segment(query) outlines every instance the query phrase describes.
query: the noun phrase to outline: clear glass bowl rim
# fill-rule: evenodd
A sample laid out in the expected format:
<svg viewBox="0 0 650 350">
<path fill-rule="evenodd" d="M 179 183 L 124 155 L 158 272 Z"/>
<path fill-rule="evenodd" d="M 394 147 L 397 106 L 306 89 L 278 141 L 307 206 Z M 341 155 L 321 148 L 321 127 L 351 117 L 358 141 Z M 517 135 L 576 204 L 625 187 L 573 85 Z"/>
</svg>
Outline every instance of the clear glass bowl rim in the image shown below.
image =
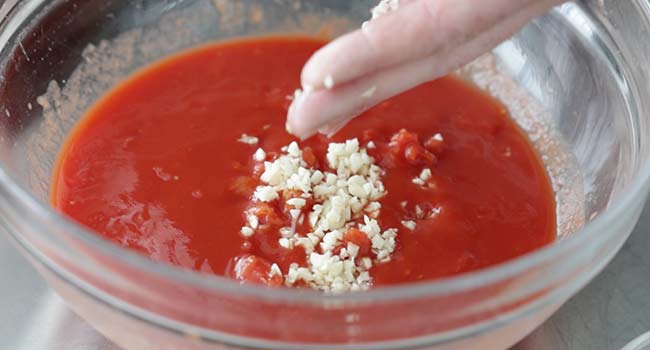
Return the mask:
<svg viewBox="0 0 650 350">
<path fill-rule="evenodd" d="M 552 244 L 509 261 L 477 271 L 425 282 L 376 288 L 362 293 L 326 294 L 315 291 L 284 288 L 274 289 L 253 285 L 242 285 L 233 280 L 219 276 L 207 275 L 175 266 L 155 262 L 139 254 L 111 242 L 58 213 L 47 204 L 39 200 L 10 176 L 4 167 L 0 163 L 0 193 L 5 201 L 17 211 L 22 218 L 34 218 L 49 227 L 66 232 L 99 252 L 139 270 L 170 280 L 211 291 L 225 293 L 236 293 L 240 295 L 278 302 L 303 302 L 312 304 L 335 301 L 344 302 L 355 302 L 403 300 L 455 293 L 502 281 L 573 251 L 572 258 L 577 259 L 587 251 L 578 249 L 593 240 L 603 240 L 620 233 L 606 229 L 621 213 L 631 207 L 638 198 L 645 193 L 643 189 L 650 180 L 650 161 L 643 160 L 633 180 L 610 204 L 607 208 L 577 232 Z M 31 255 L 56 272 L 61 268 L 48 259 L 44 259 L 30 250 Z M 640 14 L 648 23 L 650 18 L 650 9 L 644 1 L 638 1 L 639 7 L 644 13 Z M 633 76 L 626 75 L 631 96 L 639 96 Z M 0 22 L 0 26 L 17 18 L 9 13 L 14 9 L 9 9 L 7 15 Z M 10 234 L 20 241 L 19 233 L 10 230 Z M 632 117 L 639 118 L 644 112 L 636 109 L 637 115 Z M 68 245 L 58 237 L 50 237 L 61 242 L 63 246 Z M 28 247 L 22 246 L 28 250 L 36 249 L 32 244 Z M 39 236 L 50 232 L 38 232 Z M 70 253 L 79 254 L 70 248 Z M 0 39 L 6 33 L 0 33 Z"/>
</svg>

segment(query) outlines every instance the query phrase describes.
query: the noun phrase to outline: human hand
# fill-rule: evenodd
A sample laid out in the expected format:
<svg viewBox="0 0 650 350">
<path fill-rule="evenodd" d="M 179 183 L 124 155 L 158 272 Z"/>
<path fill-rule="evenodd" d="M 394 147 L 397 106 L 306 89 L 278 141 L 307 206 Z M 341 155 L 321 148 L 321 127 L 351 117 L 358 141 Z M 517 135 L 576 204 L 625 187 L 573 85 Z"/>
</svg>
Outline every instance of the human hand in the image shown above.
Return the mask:
<svg viewBox="0 0 650 350">
<path fill-rule="evenodd" d="M 373 13 L 374 19 L 365 23 L 362 28 L 336 39 L 315 53 L 303 68 L 301 79 L 304 92 L 296 96 L 288 112 L 287 129 L 293 134 L 303 139 L 316 133 L 333 134 L 345 125 L 349 120 L 382 101 L 423 83 L 440 77 L 469 62 L 500 43 L 518 31 L 530 20 L 548 11 L 551 7 L 565 1 L 560 0 L 383 0 Z"/>
</svg>

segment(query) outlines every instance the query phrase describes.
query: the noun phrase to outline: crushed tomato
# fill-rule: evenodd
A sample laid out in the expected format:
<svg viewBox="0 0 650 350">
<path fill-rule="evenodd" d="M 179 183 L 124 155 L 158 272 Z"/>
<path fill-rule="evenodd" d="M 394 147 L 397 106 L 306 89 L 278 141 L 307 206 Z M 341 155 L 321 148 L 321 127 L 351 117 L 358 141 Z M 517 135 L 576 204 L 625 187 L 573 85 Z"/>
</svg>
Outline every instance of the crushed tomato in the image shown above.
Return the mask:
<svg viewBox="0 0 650 350">
<path fill-rule="evenodd" d="M 271 157 L 277 157 L 281 147 L 296 139 L 285 132 L 285 118 L 293 91 L 299 86 L 300 69 L 311 54 L 325 43 L 316 39 L 277 37 L 251 39 L 206 46 L 168 58 L 139 72 L 102 98 L 72 132 L 60 155 L 52 186 L 52 204 L 61 212 L 116 243 L 135 250 L 158 261 L 215 274 L 226 275 L 245 282 L 282 286 L 282 277 L 270 272 L 273 262 L 285 273 L 291 263 L 306 264 L 301 248 L 287 249 L 278 246 L 278 229 L 290 223 L 288 198 L 281 198 L 273 204 L 252 203 L 251 198 L 264 167 L 251 156 L 259 146 Z M 390 262 L 372 267 L 371 273 L 375 286 L 444 277 L 497 264 L 543 246 L 556 238 L 553 192 L 543 166 L 527 139 L 505 112 L 501 104 L 462 80 L 450 76 L 425 84 L 382 103 L 354 120 L 330 140 L 320 134 L 300 143 L 306 160 L 315 166 L 324 165 L 327 143 L 357 137 L 364 146 L 371 140 L 376 146 L 367 150 L 386 171 L 383 181 L 388 193 L 381 201 L 380 225 L 399 229 L 398 244 Z M 247 239 L 239 233 L 250 210 L 259 217 L 260 232 Z M 342 241 L 355 243 L 365 255 L 370 249 L 370 242 L 354 228 L 346 231 Z M 425 187 L 412 184 L 411 179 L 418 177 L 423 166 L 433 171 Z M 259 144 L 251 145 L 238 142 L 243 133 L 259 138 Z M 400 224 L 404 219 L 417 222 L 412 231 Z M 305 223 L 296 230 L 308 230 Z"/>
</svg>

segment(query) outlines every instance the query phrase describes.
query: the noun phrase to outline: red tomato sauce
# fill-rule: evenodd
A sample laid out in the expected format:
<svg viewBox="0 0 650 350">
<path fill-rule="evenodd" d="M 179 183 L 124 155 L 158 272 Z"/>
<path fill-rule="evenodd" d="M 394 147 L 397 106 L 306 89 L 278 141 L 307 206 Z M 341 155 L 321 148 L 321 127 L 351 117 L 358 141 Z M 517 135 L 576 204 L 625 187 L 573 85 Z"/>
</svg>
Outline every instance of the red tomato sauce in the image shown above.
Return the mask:
<svg viewBox="0 0 650 350">
<path fill-rule="evenodd" d="M 259 146 L 268 152 L 279 152 L 281 147 L 296 139 L 285 131 L 286 114 L 294 91 L 299 85 L 300 70 L 311 54 L 325 43 L 316 39 L 275 37 L 252 39 L 206 46 L 171 57 L 144 69 L 108 93 L 87 114 L 71 134 L 60 155 L 52 186 L 51 202 L 59 211 L 116 243 L 135 250 L 155 260 L 205 272 L 233 277 L 233 262 L 239 257 L 252 262 L 242 269 L 252 281 L 275 285 L 283 283 L 263 273 L 273 261 L 285 272 L 291 262 L 305 263 L 305 255 L 300 247 L 290 250 L 279 247 L 277 231 L 245 238 L 239 233 L 255 187 L 260 184 L 252 154 Z M 527 138 L 509 117 L 504 106 L 470 84 L 450 76 L 425 84 L 385 102 L 363 114 L 330 139 L 320 134 L 298 144 L 313 151 L 313 161 L 323 164 L 328 142 L 358 138 L 363 145 L 372 140 L 378 147 L 367 150 L 386 171 L 383 181 L 388 194 L 380 200 L 382 208 L 379 220 L 383 226 L 400 229 L 392 261 L 374 266 L 370 272 L 376 286 L 437 278 L 479 269 L 511 259 L 552 242 L 556 236 L 555 207 L 552 188 L 543 166 Z M 426 189 L 411 184 L 424 165 L 431 166 L 432 176 Z M 259 137 L 259 144 L 249 145 L 237 141 L 243 133 Z M 275 208 L 272 217 L 282 227 L 289 219 Z M 418 224 L 411 232 L 399 223 L 407 217 Z M 364 244 L 356 232 L 346 232 L 347 239 Z M 444 141 L 432 137 L 439 132 Z"/>
</svg>

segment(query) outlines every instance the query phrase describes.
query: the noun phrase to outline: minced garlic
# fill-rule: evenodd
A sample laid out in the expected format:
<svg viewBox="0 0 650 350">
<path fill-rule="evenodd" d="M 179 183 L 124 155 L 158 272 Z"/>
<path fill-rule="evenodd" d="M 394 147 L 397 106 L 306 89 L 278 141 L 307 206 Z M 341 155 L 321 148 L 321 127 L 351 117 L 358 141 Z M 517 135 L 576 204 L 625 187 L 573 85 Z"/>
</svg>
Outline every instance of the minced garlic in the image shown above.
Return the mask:
<svg viewBox="0 0 650 350">
<path fill-rule="evenodd" d="M 287 190 L 295 195 L 285 201 L 292 209 L 288 211 L 294 225 L 280 230 L 278 242 L 281 247 L 292 249 L 297 246 L 303 247 L 307 255 L 307 266 L 291 265 L 285 276 L 285 285 L 291 286 L 297 283 L 305 283 L 315 289 L 331 292 L 363 290 L 368 289 L 373 281 L 368 271 L 373 265 L 390 261 L 395 247 L 398 230 L 394 228 L 381 229 L 376 219 L 381 211 L 381 205 L 378 201 L 387 194 L 381 179 L 384 172 L 359 144 L 357 138 L 341 143 L 330 143 L 326 157 L 328 164 L 335 172 L 325 172 L 308 166 L 297 143 L 293 142 L 282 148 L 282 154 L 274 160 L 264 162 L 264 170 L 260 178 L 263 184 L 257 187 L 253 195 L 254 202 L 272 202 L 284 197 Z M 352 243 L 342 246 L 345 232 L 353 227 L 366 235 L 371 244 L 371 251 L 375 260 L 368 257 L 359 258 L 359 247 Z M 295 232 L 295 222 L 306 219 L 312 230 L 303 236 Z M 242 228 L 242 235 L 249 237 L 255 229 L 250 224 Z M 254 159 L 263 159 L 257 150 Z M 296 198 L 295 193 L 301 193 Z M 308 201 L 313 204 L 307 206 Z"/>
</svg>

